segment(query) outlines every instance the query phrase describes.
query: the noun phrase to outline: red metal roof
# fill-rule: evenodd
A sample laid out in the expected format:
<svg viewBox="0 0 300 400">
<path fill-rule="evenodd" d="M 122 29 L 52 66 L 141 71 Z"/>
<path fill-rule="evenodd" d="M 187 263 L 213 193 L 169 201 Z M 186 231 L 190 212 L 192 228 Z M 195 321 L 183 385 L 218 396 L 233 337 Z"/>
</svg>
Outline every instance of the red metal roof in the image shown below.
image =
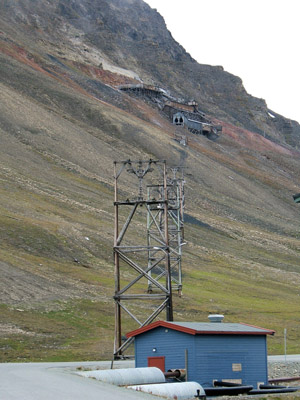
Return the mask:
<svg viewBox="0 0 300 400">
<path fill-rule="evenodd" d="M 208 334 L 215 335 L 274 335 L 275 331 L 246 324 L 242 323 L 217 323 L 209 322 L 205 323 L 189 322 L 177 322 L 157 321 L 143 327 L 137 329 L 126 334 L 127 337 L 134 337 L 145 332 L 149 331 L 158 327 L 162 327 L 179 331 L 185 333 L 193 335 L 203 334 L 208 335 Z"/>
</svg>

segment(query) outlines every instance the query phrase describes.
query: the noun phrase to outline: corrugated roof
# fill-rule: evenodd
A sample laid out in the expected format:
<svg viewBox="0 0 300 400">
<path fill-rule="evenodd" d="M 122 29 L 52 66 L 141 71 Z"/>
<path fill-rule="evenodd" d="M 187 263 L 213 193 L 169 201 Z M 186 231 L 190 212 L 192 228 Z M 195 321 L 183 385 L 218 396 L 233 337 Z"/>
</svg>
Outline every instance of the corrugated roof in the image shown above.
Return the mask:
<svg viewBox="0 0 300 400">
<path fill-rule="evenodd" d="M 194 335 L 203 334 L 207 334 L 222 335 L 226 334 L 245 335 L 273 335 L 275 331 L 242 323 L 222 323 L 204 322 L 176 322 L 156 321 L 146 326 L 130 332 L 125 336 L 129 337 L 133 337 L 156 328 L 159 327 L 163 327 L 175 330 Z"/>
</svg>

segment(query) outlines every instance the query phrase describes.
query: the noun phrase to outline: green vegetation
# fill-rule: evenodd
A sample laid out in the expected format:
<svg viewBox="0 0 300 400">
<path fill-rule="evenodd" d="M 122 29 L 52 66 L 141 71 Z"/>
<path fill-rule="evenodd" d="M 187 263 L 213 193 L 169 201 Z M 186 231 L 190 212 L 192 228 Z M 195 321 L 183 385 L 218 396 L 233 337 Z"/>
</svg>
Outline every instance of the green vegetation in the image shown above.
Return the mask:
<svg viewBox="0 0 300 400">
<path fill-rule="evenodd" d="M 112 298 L 114 287 L 114 268 L 112 262 L 112 241 L 113 223 L 111 202 L 112 190 L 106 186 L 54 164 L 57 173 L 67 184 L 63 190 L 65 198 L 60 196 L 62 189 L 57 189 L 55 195 L 51 196 L 44 192 L 33 192 L 21 184 L 18 188 L 9 180 L 1 191 L 1 260 L 6 266 L 6 272 L 12 271 L 22 284 L 14 299 L 1 297 L 1 324 L 0 339 L 1 361 L 56 361 L 102 359 L 108 359 L 112 356 L 114 328 L 114 306 Z M 248 233 L 255 230 L 251 224 L 229 222 L 226 218 L 215 216 L 216 228 L 206 224 L 186 224 L 185 234 L 189 244 L 184 249 L 183 276 L 183 298 L 174 297 L 175 320 L 193 320 L 206 321 L 209 313 L 224 313 L 226 321 L 243 322 L 276 330 L 276 335 L 268 340 L 269 354 L 283 353 L 283 329 L 288 328 L 288 353 L 298 352 L 299 340 L 298 333 L 299 315 L 297 306 L 298 292 L 297 240 L 264 230 L 258 231 L 270 248 L 266 247 Z M 138 239 L 135 230 L 128 230 L 130 240 L 141 240 L 144 235 L 144 218 L 142 213 L 137 213 Z M 132 304 L 134 312 L 143 318 L 145 304 Z M 131 319 L 124 319 L 124 328 L 127 332 L 137 327 Z M 141 280 L 137 286 L 140 291 L 146 290 L 145 281 Z M 125 273 L 124 282 L 133 277 L 133 272 L 129 270 Z M 276 247 L 283 244 L 285 251 L 277 251 Z M 14 193 L 12 202 L 8 203 L 9 193 Z M 203 213 L 204 218 L 211 218 L 209 214 Z M 36 288 L 41 285 L 46 285 L 42 290 Z M 127 219 L 125 214 L 119 217 L 123 220 Z M 105 210 L 98 214 L 97 209 Z M 32 295 L 26 295 L 31 289 Z"/>
<path fill-rule="evenodd" d="M 1 38 L 0 73 L 1 110 L 0 121 L 0 361 L 55 361 L 109 359 L 113 351 L 114 323 L 114 276 L 113 255 L 114 215 L 113 160 L 166 159 L 169 166 L 182 165 L 186 169 L 186 212 L 191 218 L 185 226 L 185 240 L 188 244 L 183 247 L 183 297 L 174 296 L 174 319 L 206 321 L 209 313 L 225 313 L 225 321 L 243 322 L 276 330 L 276 335 L 268 340 L 270 354 L 283 353 L 283 329 L 288 329 L 288 353 L 298 352 L 300 344 L 299 327 L 300 249 L 299 206 L 293 204 L 291 196 L 299 185 L 300 160 L 295 150 L 285 147 L 284 134 L 272 123 L 260 122 L 261 127 L 276 143 L 228 124 L 233 120 L 242 127 L 256 125 L 249 117 L 266 114 L 265 106 L 251 98 L 256 105 L 251 106 L 238 79 L 216 68 L 212 79 L 207 68 L 197 70 L 196 63 L 189 64 L 190 78 L 181 74 L 186 62 L 181 48 L 177 58 L 160 64 L 155 80 L 160 77 L 178 92 L 194 97 L 199 94 L 200 105 L 228 119 L 218 142 L 184 132 L 188 137 L 188 146 L 184 147 L 174 141 L 174 128 L 160 111 L 149 105 L 113 89 L 120 82 L 105 83 L 84 73 L 79 66 L 90 63 L 93 57 L 65 37 L 58 44 L 56 36 L 51 39 L 51 23 L 44 41 L 41 22 L 39 41 L 29 38 L 25 23 L 13 25 Z M 127 232 L 129 241 L 142 244 L 145 240 L 146 220 L 140 209 L 136 214 L 135 227 Z M 136 195 L 138 182 L 131 174 L 119 185 L 124 199 Z M 158 64 L 152 50 L 139 65 L 141 73 L 145 62 L 147 81 Z M 153 304 L 138 302 L 127 306 L 142 320 Z M 138 327 L 132 319 L 123 320 L 124 333 Z M 137 275 L 131 270 L 126 268 L 121 280 L 124 284 Z M 77 19 L 77 15 L 70 5 L 60 9 L 61 13 Z M 142 278 L 135 288 L 143 292 L 147 290 L 147 283 Z M 136 58 L 132 54 L 122 61 L 136 66 Z M 124 223 L 128 214 L 120 210 L 120 220 Z M 167 48 L 165 55 L 178 53 Z M 229 105 L 235 109 L 227 115 Z M 142 256 L 136 255 L 137 261 L 142 262 Z M 108 40 L 106 46 L 115 51 Z M 243 114 L 246 103 L 248 116 Z M 224 80 L 217 89 L 219 78 Z"/>
<path fill-rule="evenodd" d="M 109 359 L 112 353 L 113 337 L 111 329 L 114 318 L 111 308 L 111 303 L 87 300 L 73 300 L 66 302 L 60 302 L 55 305 L 58 309 L 50 311 L 25 310 L 18 308 L 14 308 L 3 305 L 0 306 L 1 316 L 5 323 L 7 335 L 0 337 L 0 346 L 2 357 L 1 361 L 56 361 Z"/>
</svg>

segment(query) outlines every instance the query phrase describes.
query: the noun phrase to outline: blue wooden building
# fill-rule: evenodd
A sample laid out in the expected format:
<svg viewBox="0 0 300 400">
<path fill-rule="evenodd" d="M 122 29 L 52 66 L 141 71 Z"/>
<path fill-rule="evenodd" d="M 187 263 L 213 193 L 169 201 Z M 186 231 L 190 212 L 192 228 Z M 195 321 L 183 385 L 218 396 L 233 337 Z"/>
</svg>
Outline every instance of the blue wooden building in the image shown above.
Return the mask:
<svg viewBox="0 0 300 400">
<path fill-rule="evenodd" d="M 220 318 L 215 318 L 215 322 L 200 323 L 194 322 L 172 322 L 158 321 L 128 333 L 127 337 L 135 337 L 135 367 L 157 366 L 164 371 L 172 369 L 187 369 L 187 381 L 196 381 L 204 387 L 212 386 L 214 380 L 221 380 L 250 385 L 256 388 L 259 384 L 268 382 L 267 351 L 267 335 L 273 335 L 275 331 L 239 323 L 222 323 Z"/>
</svg>

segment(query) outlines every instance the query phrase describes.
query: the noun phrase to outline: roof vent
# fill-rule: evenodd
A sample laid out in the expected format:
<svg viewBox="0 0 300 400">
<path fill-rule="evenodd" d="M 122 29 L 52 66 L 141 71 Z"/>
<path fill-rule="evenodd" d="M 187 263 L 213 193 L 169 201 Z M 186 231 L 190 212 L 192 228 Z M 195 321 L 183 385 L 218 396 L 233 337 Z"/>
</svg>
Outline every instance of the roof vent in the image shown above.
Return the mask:
<svg viewBox="0 0 300 400">
<path fill-rule="evenodd" d="M 223 321 L 224 317 L 224 315 L 218 314 L 212 314 L 208 316 L 208 317 L 210 321 L 210 322 L 215 323 L 221 323 Z"/>
</svg>

